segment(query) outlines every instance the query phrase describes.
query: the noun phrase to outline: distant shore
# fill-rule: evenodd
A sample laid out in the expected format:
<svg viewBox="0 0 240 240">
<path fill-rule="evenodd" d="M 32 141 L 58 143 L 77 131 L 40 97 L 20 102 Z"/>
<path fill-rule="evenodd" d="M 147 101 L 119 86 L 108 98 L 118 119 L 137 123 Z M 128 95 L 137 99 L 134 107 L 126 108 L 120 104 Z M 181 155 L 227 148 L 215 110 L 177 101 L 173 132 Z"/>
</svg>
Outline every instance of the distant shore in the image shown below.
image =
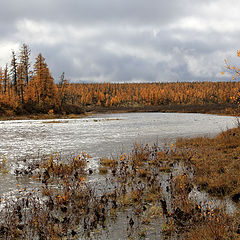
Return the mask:
<svg viewBox="0 0 240 240">
<path fill-rule="evenodd" d="M 36 114 L 12 115 L 4 115 L 0 116 L 0 120 L 26 120 L 49 119 L 57 119 L 61 118 L 65 119 L 82 118 L 87 116 L 96 114 L 115 113 L 138 112 L 164 112 L 187 113 L 194 113 L 209 114 L 213 114 L 231 116 L 240 116 L 240 112 L 237 105 L 229 104 L 209 104 L 205 105 L 169 105 L 147 106 L 134 106 L 106 107 L 102 107 L 90 106 L 83 109 L 83 113 L 77 114 L 73 113 L 69 114 L 63 114 L 59 113 L 53 114 L 40 114 L 42 113 Z"/>
</svg>

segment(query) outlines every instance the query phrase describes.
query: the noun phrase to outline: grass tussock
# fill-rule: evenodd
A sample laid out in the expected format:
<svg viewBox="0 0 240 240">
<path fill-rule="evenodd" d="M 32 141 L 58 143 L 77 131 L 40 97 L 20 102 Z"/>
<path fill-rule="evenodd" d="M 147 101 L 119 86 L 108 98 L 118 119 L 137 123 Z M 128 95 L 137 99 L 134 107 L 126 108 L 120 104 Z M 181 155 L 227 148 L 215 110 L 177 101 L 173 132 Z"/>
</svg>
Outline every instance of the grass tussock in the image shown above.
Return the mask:
<svg viewBox="0 0 240 240">
<path fill-rule="evenodd" d="M 108 167 L 112 167 L 118 164 L 118 161 L 113 159 L 105 158 L 101 158 L 100 160 L 100 164 L 103 166 Z"/>
<path fill-rule="evenodd" d="M 108 168 L 106 167 L 99 167 L 98 171 L 99 169 L 99 174 L 107 174 L 108 172 Z"/>
</svg>

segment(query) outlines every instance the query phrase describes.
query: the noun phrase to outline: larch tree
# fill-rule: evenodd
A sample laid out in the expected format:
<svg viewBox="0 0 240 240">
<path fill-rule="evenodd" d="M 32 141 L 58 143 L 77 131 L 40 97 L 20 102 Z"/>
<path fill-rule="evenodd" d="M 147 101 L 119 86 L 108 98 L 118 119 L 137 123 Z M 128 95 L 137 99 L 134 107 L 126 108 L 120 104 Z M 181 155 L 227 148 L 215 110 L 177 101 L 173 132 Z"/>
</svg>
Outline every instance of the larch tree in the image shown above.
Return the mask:
<svg viewBox="0 0 240 240">
<path fill-rule="evenodd" d="M 23 74 L 25 82 L 25 85 L 27 85 L 29 81 L 30 64 L 30 55 L 31 51 L 29 47 L 27 46 L 29 45 L 24 44 L 23 45 L 20 51 L 20 63 L 23 67 Z"/>
<path fill-rule="evenodd" d="M 0 68 L 0 95 L 4 94 L 3 93 L 3 71 L 1 67 Z"/>
<path fill-rule="evenodd" d="M 17 66 L 18 68 L 17 59 L 14 51 L 12 51 L 11 69 L 10 71 L 12 79 L 12 85 L 13 83 L 14 91 L 14 92 L 16 96 L 18 92 L 17 79 Z"/>
<path fill-rule="evenodd" d="M 8 65 L 6 64 L 3 75 L 3 79 L 4 91 L 5 95 L 6 94 L 9 86 L 10 86 L 9 81 L 9 74 Z"/>
<path fill-rule="evenodd" d="M 56 95 L 57 91 L 55 84 L 45 60 L 41 53 L 40 53 L 36 59 L 36 61 L 34 65 L 34 74 L 33 78 L 34 84 L 36 89 L 35 90 L 38 96 L 37 100 L 39 105 L 43 106 L 47 107 L 47 108 L 54 105 L 56 99 Z"/>
<path fill-rule="evenodd" d="M 24 81 L 25 77 L 24 76 L 24 69 L 23 71 L 24 66 L 20 63 L 17 68 L 17 80 L 18 78 L 17 87 L 19 99 L 21 99 L 21 103 L 24 104 L 24 84 L 25 86 Z"/>
<path fill-rule="evenodd" d="M 66 79 L 65 77 L 65 73 L 63 72 L 60 77 L 60 82 L 58 88 L 59 95 L 60 101 L 60 108 L 62 108 L 64 104 L 66 104 L 68 98 L 69 98 L 68 94 L 69 96 L 69 83 Z"/>
<path fill-rule="evenodd" d="M 232 78 L 233 82 L 235 80 L 239 80 L 240 76 L 240 67 L 239 67 L 232 65 L 229 64 L 226 59 L 224 61 L 226 65 L 226 71 L 230 72 L 232 74 Z M 240 89 L 238 89 L 232 97 L 231 95 L 231 100 L 238 105 L 239 109 L 240 107 Z M 237 50 L 237 57 L 240 57 L 240 50 Z M 220 72 L 223 74 L 226 72 Z"/>
</svg>

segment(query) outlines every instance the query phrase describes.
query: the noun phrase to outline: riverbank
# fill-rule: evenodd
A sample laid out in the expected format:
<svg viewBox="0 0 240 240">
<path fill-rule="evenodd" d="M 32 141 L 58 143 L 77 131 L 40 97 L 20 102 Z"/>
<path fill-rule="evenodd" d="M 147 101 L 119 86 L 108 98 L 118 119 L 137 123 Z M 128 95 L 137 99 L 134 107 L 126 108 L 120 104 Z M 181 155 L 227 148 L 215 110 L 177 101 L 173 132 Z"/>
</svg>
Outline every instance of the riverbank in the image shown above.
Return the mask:
<svg viewBox="0 0 240 240">
<path fill-rule="evenodd" d="M 96 114 L 109 113 L 119 113 L 142 112 L 150 112 L 183 113 L 193 113 L 212 114 L 230 116 L 240 116 L 240 113 L 238 105 L 230 104 L 206 104 L 204 105 L 190 104 L 188 105 L 170 105 L 148 106 L 129 106 L 123 107 L 125 106 L 115 107 L 109 107 L 89 106 L 82 109 L 83 113 L 79 114 L 73 114 L 75 113 L 69 114 L 54 113 L 48 114 L 35 114 L 13 115 L 1 115 L 0 120 L 26 120 L 49 119 L 68 119 L 81 118 L 92 115 Z"/>
<path fill-rule="evenodd" d="M 184 151 L 186 155 L 185 159 L 188 159 L 188 164 L 194 165 L 195 172 L 194 172 L 196 181 L 201 190 L 205 190 L 212 195 L 220 197 L 229 196 L 237 203 L 240 203 L 240 179 L 239 175 L 240 167 L 240 158 L 239 154 L 240 150 L 240 126 L 238 121 L 238 127 L 221 133 L 217 137 L 213 138 L 201 137 L 190 139 L 178 139 L 176 143 L 178 151 Z"/>
<path fill-rule="evenodd" d="M 191 226 L 192 230 L 187 233 L 188 239 L 195 239 L 194 236 L 199 236 L 199 239 L 240 239 L 240 179 L 239 175 L 240 167 L 240 158 L 239 154 L 240 150 L 240 126 L 239 121 L 235 123 L 238 127 L 225 131 L 213 138 L 204 137 L 200 137 L 189 139 L 178 139 L 176 143 L 176 152 L 181 155 L 182 154 L 181 160 L 185 162 L 188 166 L 192 166 L 194 171 L 193 179 L 193 183 L 197 186 L 200 191 L 204 191 L 214 197 L 218 197 L 219 199 L 230 198 L 235 205 L 236 209 L 233 215 L 226 214 L 224 207 L 221 215 L 215 223 L 211 222 L 204 224 L 196 224 L 196 226 Z M 204 215 L 207 217 L 212 215 L 211 210 L 211 202 L 210 200 L 208 206 L 210 211 L 209 211 Z M 183 180 L 183 186 L 189 187 L 188 186 Z"/>
</svg>

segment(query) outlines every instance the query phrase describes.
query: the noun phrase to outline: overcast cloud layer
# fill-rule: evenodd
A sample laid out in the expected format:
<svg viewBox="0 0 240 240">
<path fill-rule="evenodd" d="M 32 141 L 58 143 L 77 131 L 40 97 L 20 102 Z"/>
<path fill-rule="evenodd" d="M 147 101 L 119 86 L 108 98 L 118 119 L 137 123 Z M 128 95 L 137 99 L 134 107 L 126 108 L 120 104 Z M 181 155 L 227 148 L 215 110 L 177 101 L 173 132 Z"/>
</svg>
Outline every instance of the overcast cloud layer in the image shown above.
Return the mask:
<svg viewBox="0 0 240 240">
<path fill-rule="evenodd" d="M 224 69 L 224 58 L 237 63 L 236 50 L 240 48 L 240 0 L 204 0 L 198 1 L 186 0 L 89 0 L 10 0 L 1 2 L 0 15 L 0 65 L 4 66 L 10 60 L 11 50 L 17 51 L 24 42 L 32 49 L 32 56 L 35 57 L 40 51 L 45 58 L 56 81 L 64 70 L 70 82 L 124 82 L 209 81 L 230 80 L 229 76 L 220 74 Z"/>
</svg>

